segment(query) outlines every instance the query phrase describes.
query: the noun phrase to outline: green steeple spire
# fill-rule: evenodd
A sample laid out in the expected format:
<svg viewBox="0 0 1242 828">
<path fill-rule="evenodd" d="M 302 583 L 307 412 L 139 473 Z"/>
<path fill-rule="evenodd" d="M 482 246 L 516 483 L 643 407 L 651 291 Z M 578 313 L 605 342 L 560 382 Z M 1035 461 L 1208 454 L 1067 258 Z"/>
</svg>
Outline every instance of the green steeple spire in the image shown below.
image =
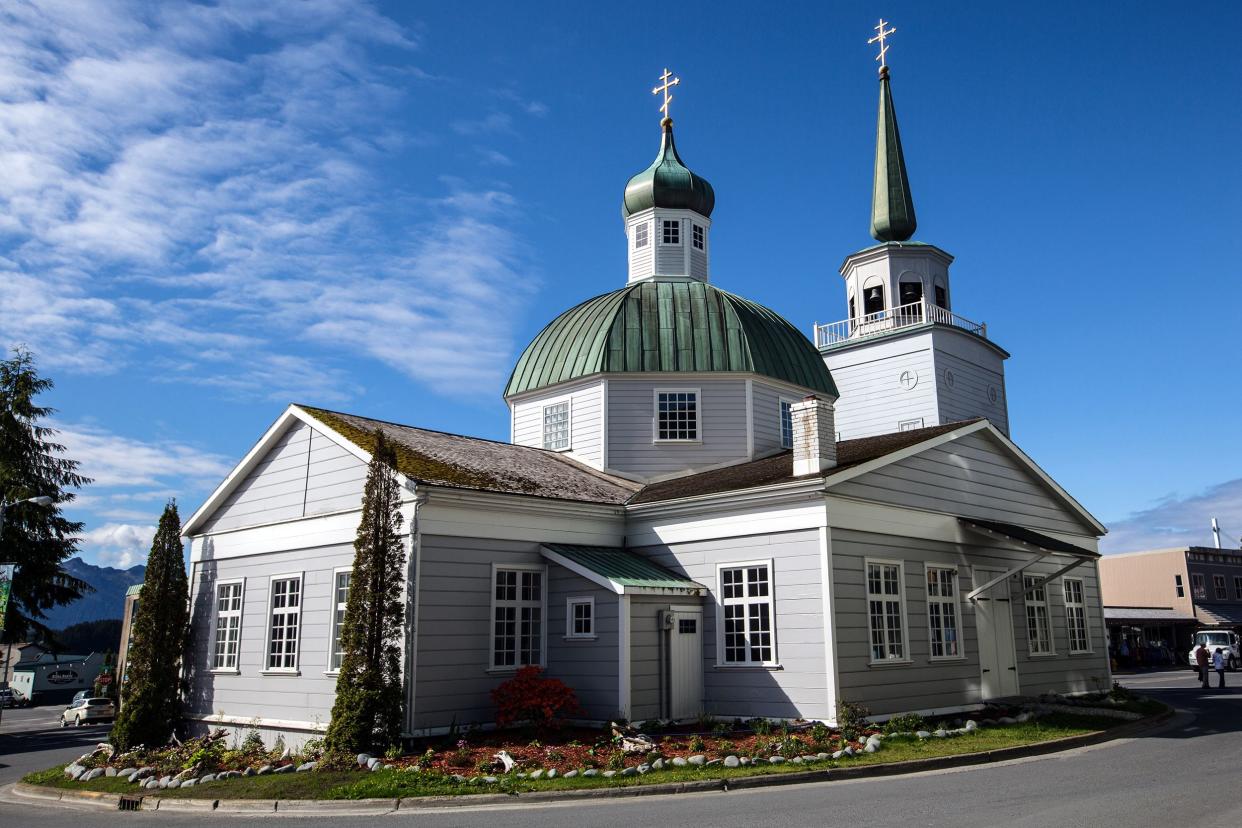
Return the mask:
<svg viewBox="0 0 1242 828">
<path fill-rule="evenodd" d="M 917 227 L 914 207 L 891 94 L 888 67 L 883 64 L 880 69 L 880 90 L 871 223 L 871 235 L 880 242 L 897 242 L 909 240 Z"/>
</svg>

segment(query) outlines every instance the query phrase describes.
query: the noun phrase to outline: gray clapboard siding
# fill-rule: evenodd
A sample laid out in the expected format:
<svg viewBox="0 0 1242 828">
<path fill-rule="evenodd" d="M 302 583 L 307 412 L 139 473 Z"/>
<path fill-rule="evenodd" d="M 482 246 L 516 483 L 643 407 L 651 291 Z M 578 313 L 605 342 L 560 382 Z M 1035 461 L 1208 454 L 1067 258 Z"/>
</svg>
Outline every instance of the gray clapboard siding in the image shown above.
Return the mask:
<svg viewBox="0 0 1242 828">
<path fill-rule="evenodd" d="M 780 419 L 779 401 L 783 398 L 795 403 L 800 397 L 792 392 L 783 392 L 775 387 L 756 381 L 752 385 L 752 409 L 755 456 L 760 457 L 781 450 Z"/>
<path fill-rule="evenodd" d="M 690 250 L 690 275 L 692 278 L 705 281 L 707 278 L 707 257 L 705 251 L 696 249 L 692 246 Z"/>
<path fill-rule="evenodd" d="M 602 721 L 614 718 L 619 714 L 618 686 L 618 600 L 615 594 L 561 567 L 550 564 L 548 598 L 548 643 L 547 676 L 562 680 L 575 691 L 588 719 Z M 567 600 L 572 597 L 594 597 L 594 640 L 572 640 L 568 638 Z"/>
<path fill-rule="evenodd" d="M 825 359 L 840 393 L 835 409 L 835 424 L 843 440 L 896 432 L 900 422 L 922 418 L 924 427 L 938 424 L 937 389 L 931 333 L 920 335 L 873 343 L 864 348 L 829 353 Z M 917 385 L 908 390 L 899 380 L 906 371 L 918 375 Z"/>
<path fill-rule="evenodd" d="M 630 597 L 630 625 L 631 719 L 635 721 L 658 718 L 662 715 L 661 700 L 664 693 L 661 658 L 659 613 L 676 602 L 665 596 L 650 596 L 636 595 Z M 692 599 L 681 603 L 693 603 Z"/>
<path fill-rule="evenodd" d="M 201 532 L 207 533 L 359 507 L 367 470 L 366 464 L 319 431 L 301 422 L 295 422 L 208 519 Z"/>
<path fill-rule="evenodd" d="M 973 359 L 967 359 L 941 347 L 951 345 L 960 350 L 962 343 L 938 341 L 935 356 L 940 421 L 949 422 L 984 416 L 1007 435 L 1009 429 L 1002 362 L 996 354 L 982 344 L 974 344 Z M 994 404 L 989 395 L 989 388 L 996 390 L 997 400 Z M 946 371 L 952 371 L 953 385 L 946 382 Z"/>
<path fill-rule="evenodd" d="M 634 550 L 707 587 L 709 591 L 703 602 L 704 622 L 704 686 L 706 710 L 724 716 L 788 718 L 826 718 L 830 715 L 823 629 L 819 540 L 816 530 L 798 531 L 639 548 Z M 717 666 L 717 565 L 772 559 L 774 586 L 775 639 L 780 670 Z M 640 687 L 635 679 L 635 694 Z"/>
<path fill-rule="evenodd" d="M 602 470 L 604 461 L 603 406 L 604 382 L 598 378 L 590 381 L 555 389 L 549 392 L 516 402 L 513 407 L 513 444 L 543 448 L 543 406 L 567 400 L 570 404 L 571 428 L 570 434 L 571 446 L 568 454 L 586 464 Z"/>
<path fill-rule="evenodd" d="M 1011 523 L 1034 528 L 1084 535 L 1094 535 L 1094 529 L 1084 523 L 1034 475 L 1010 456 L 993 438 L 982 433 L 975 433 L 878 469 L 832 487 L 835 493 L 896 505 Z"/>
<path fill-rule="evenodd" d="M 657 222 L 655 227 L 657 272 L 664 274 L 685 274 L 685 244 L 688 243 L 685 225 L 682 221 L 681 234 L 682 244 L 663 244 L 662 239 L 662 222 Z"/>
</svg>

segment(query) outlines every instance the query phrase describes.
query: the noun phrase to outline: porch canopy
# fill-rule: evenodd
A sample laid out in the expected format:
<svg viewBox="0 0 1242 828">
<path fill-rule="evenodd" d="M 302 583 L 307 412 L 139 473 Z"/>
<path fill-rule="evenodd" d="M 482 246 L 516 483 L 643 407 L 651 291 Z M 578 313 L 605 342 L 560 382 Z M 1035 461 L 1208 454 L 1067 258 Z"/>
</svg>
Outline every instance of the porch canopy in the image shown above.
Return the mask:
<svg viewBox="0 0 1242 828">
<path fill-rule="evenodd" d="M 1196 603 L 1195 611 L 1199 621 L 1204 625 L 1213 626 L 1229 627 L 1242 626 L 1242 606 L 1233 606 L 1221 604 L 1201 603 Z"/>
<path fill-rule="evenodd" d="M 1173 608 L 1163 607 L 1138 607 L 1104 606 L 1104 618 L 1109 624 L 1160 625 L 1197 622 L 1196 618 Z"/>
<path fill-rule="evenodd" d="M 653 595 L 700 596 L 708 591 L 703 585 L 682 576 L 632 551 L 623 548 L 565 544 L 544 544 L 541 548 L 542 556 L 618 595 L 649 594 Z"/>
<path fill-rule="evenodd" d="M 972 590 L 966 597 L 971 600 L 1012 576 L 1044 560 L 1056 556 L 1072 558 L 1069 562 L 1051 574 L 1040 578 L 1032 588 L 1037 588 L 1077 567 L 1084 562 L 1097 559 L 1101 556 L 1095 552 L 1017 525 L 958 516 L 958 521 L 968 529 L 995 537 L 1001 537 L 1033 551 L 1033 557 Z"/>
</svg>

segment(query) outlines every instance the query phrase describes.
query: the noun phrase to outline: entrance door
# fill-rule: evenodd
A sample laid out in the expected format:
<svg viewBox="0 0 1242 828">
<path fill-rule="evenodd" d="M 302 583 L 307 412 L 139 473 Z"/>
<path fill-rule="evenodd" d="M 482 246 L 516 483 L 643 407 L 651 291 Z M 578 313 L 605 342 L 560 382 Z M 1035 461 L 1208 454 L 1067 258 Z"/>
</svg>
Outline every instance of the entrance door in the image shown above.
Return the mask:
<svg viewBox="0 0 1242 828">
<path fill-rule="evenodd" d="M 703 660 L 702 637 L 702 611 L 701 607 L 673 606 L 669 611 L 672 621 L 669 631 L 669 671 L 670 717 L 674 719 L 687 719 L 699 716 L 703 709 Z"/>
<path fill-rule="evenodd" d="M 982 696 L 986 699 L 1016 695 L 1019 689 L 1013 623 L 1013 613 L 1008 578 L 973 599 L 975 612 L 980 659 Z M 1002 571 L 975 569 L 974 580 L 976 588 L 1001 575 Z"/>
</svg>

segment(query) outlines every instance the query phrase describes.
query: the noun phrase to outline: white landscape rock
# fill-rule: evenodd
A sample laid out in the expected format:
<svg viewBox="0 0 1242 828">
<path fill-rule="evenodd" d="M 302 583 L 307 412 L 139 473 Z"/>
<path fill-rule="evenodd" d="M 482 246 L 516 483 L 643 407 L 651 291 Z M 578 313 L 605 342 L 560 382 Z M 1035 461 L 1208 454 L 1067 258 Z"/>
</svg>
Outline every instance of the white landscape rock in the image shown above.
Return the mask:
<svg viewBox="0 0 1242 828">
<path fill-rule="evenodd" d="M 690 765 L 701 766 L 705 765 L 707 760 L 705 756 L 700 754 L 696 754 L 687 758 L 686 760 Z"/>
<path fill-rule="evenodd" d="M 675 767 L 685 767 L 688 763 L 687 759 L 680 757 L 675 757 L 671 760 L 671 764 Z"/>
<path fill-rule="evenodd" d="M 736 755 L 730 755 L 725 757 L 723 763 L 725 767 L 734 768 L 741 766 L 741 760 Z"/>
</svg>

